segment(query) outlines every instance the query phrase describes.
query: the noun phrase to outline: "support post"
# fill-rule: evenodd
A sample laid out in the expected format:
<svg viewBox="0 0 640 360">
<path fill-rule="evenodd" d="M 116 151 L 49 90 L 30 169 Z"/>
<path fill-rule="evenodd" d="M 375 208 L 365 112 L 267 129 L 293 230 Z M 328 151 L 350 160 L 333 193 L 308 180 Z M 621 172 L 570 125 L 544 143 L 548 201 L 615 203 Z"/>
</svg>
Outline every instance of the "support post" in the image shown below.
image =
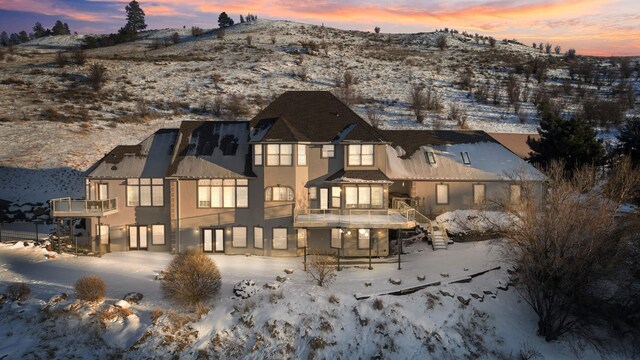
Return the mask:
<svg viewBox="0 0 640 360">
<path fill-rule="evenodd" d="M 36 234 L 36 243 L 39 243 L 39 235 L 38 222 L 35 222 Z"/>
<path fill-rule="evenodd" d="M 401 265 L 401 261 L 402 243 L 402 230 L 399 230 L 398 235 L 399 233 L 398 242 L 398 270 L 402 270 Z"/>
<path fill-rule="evenodd" d="M 340 248 L 338 248 L 337 251 L 338 255 L 337 256 L 337 271 L 341 271 L 342 270 L 340 264 Z"/>
<path fill-rule="evenodd" d="M 304 249 L 304 270 L 306 273 L 307 269 L 307 246 L 305 246 Z"/>
<path fill-rule="evenodd" d="M 373 270 L 372 265 L 372 236 L 370 236 L 369 239 L 369 265 L 368 270 Z"/>
</svg>

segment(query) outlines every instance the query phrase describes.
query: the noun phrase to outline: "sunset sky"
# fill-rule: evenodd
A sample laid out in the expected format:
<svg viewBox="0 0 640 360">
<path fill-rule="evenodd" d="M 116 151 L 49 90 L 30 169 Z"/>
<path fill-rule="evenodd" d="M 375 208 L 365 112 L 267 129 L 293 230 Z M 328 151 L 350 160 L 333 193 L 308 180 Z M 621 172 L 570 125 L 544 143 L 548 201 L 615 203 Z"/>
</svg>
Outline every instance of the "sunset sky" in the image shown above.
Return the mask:
<svg viewBox="0 0 640 360">
<path fill-rule="evenodd" d="M 350 0 L 232 0 L 158 0 L 154 1 L 140 1 L 150 28 L 197 26 L 208 28 L 217 26 L 217 15 L 224 10 L 237 21 L 240 14 L 254 13 L 261 18 L 290 20 L 336 27 L 344 29 L 373 30 L 373 26 L 380 26 L 383 32 L 427 32 L 446 27 L 500 38 L 515 38 L 526 44 L 533 42 L 548 42 L 561 45 L 562 49 L 575 48 L 581 54 L 604 55 L 640 55 L 640 0 L 620 0 L 616 1 L 596 0 L 482 0 L 448 1 L 425 0 L 421 1 L 375 0 L 362 1 Z M 72 30 L 81 33 L 99 33 L 114 32 L 125 23 L 124 8 L 128 0 L 0 0 L 0 31 L 15 32 L 22 30 L 30 31 L 35 22 L 39 21 L 46 27 L 51 27 L 57 18 L 67 22 Z"/>
</svg>

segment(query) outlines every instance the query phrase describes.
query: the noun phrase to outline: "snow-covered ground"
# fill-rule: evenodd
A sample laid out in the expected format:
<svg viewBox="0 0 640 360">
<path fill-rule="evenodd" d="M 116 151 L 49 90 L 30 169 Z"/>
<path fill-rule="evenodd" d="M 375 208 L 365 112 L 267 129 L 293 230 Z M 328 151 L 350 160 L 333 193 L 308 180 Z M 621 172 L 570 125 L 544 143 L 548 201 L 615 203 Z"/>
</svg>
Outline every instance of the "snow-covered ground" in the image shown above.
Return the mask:
<svg viewBox="0 0 640 360">
<path fill-rule="evenodd" d="M 170 262 L 171 255 L 164 253 L 134 252 L 112 253 L 102 257 L 78 257 L 64 255 L 51 259 L 47 250 L 31 246 L 0 244 L 0 293 L 11 282 L 27 282 L 32 290 L 32 299 L 21 303 L 6 303 L 0 307 L 0 359 L 73 358 L 163 358 L 174 356 L 185 359 L 206 358 L 265 358 L 390 359 L 435 358 L 439 359 L 484 358 L 510 359 L 519 356 L 521 349 L 533 349 L 547 359 L 598 358 L 589 348 L 576 355 L 564 341 L 548 343 L 535 335 L 536 317 L 511 287 L 506 292 L 497 288 L 509 284 L 507 269 L 501 268 L 476 277 L 467 283 L 446 283 L 501 264 L 495 242 L 475 242 L 454 244 L 446 251 L 431 251 L 426 243 L 419 242 L 406 247 L 408 254 L 402 256 L 402 270 L 397 270 L 397 263 L 376 263 L 373 270 L 367 270 L 366 265 L 345 265 L 332 285 L 322 288 L 314 285 L 302 269 L 302 258 L 274 258 L 235 256 L 211 256 L 219 266 L 223 281 L 221 292 L 210 312 L 199 318 L 192 314 L 182 313 L 162 298 L 157 274 Z M 107 300 L 101 306 L 77 305 L 72 287 L 78 278 L 91 274 L 102 277 L 107 284 Z M 401 296 L 384 295 L 356 301 L 354 293 L 374 294 L 438 280 L 443 284 Z M 245 300 L 233 297 L 232 288 L 238 281 L 253 279 L 259 289 L 257 294 Z M 112 306 L 128 292 L 141 292 L 145 296 L 140 303 L 131 305 L 130 312 Z M 67 292 L 70 298 L 44 309 L 50 297 Z M 280 284 L 278 289 L 263 288 L 266 283 Z M 402 281 L 402 285 L 391 285 L 389 278 Z M 276 276 L 286 276 L 287 280 L 282 283 L 276 281 Z M 292 274 L 286 275 L 284 269 L 294 269 Z"/>
</svg>

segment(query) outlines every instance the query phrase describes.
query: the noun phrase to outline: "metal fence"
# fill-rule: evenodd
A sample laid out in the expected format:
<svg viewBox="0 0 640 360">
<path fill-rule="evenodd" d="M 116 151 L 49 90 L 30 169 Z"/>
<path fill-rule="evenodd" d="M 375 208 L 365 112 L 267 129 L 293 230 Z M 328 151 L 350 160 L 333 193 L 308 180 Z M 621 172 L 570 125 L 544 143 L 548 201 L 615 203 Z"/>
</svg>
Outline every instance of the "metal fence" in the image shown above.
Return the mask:
<svg viewBox="0 0 640 360">
<path fill-rule="evenodd" d="M 31 240 L 44 240 L 48 238 L 50 229 L 50 225 L 32 222 L 15 222 L 13 223 L 0 223 L 0 242 Z"/>
</svg>

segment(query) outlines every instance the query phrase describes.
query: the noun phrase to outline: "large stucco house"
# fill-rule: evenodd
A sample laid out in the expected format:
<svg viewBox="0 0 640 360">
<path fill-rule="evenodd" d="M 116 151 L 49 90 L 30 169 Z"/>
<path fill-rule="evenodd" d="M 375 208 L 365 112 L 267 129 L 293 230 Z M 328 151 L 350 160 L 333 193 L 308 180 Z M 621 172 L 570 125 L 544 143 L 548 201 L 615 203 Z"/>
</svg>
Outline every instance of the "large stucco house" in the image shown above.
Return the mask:
<svg viewBox="0 0 640 360">
<path fill-rule="evenodd" d="M 184 121 L 178 129 L 161 129 L 137 145 L 116 147 L 86 172 L 86 200 L 52 199 L 52 215 L 56 217 L 87 217 L 91 246 L 99 252 L 136 250 L 181 252 L 192 246 L 211 253 L 299 256 L 304 247 L 314 251 L 330 252 L 340 248 L 340 256 L 388 256 L 390 230 L 420 227 L 429 230 L 429 219 L 442 212 L 480 207 L 489 199 L 501 197 L 517 202 L 522 190 L 507 174 L 519 171 L 529 182 L 542 183 L 544 176 L 485 132 L 477 131 L 377 130 L 328 92 L 285 92 L 249 121 Z"/>
</svg>

